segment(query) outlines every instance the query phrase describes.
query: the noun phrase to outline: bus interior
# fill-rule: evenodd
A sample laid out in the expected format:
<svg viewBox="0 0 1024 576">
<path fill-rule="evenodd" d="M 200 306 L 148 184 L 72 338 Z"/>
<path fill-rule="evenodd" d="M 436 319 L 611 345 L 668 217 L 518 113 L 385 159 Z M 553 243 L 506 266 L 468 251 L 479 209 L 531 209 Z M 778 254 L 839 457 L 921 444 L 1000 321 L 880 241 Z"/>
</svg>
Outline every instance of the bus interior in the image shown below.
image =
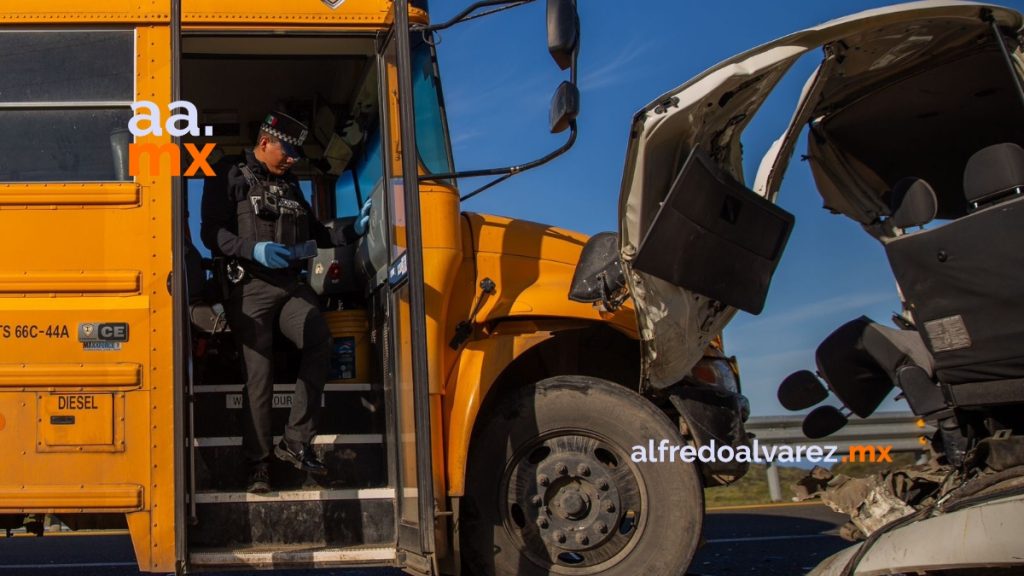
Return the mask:
<svg viewBox="0 0 1024 576">
<path fill-rule="evenodd" d="M 381 335 L 385 313 L 373 309 L 376 268 L 371 264 L 369 240 L 332 250 L 323 248 L 309 264 L 308 281 L 319 296 L 333 339 L 332 361 L 314 448 L 330 473 L 316 478 L 275 459 L 270 468 L 272 492 L 260 495 L 246 493 L 246 470 L 241 453 L 244 365 L 218 302 L 223 296 L 226 284 L 214 270 L 222 266 L 194 234 L 198 230 L 202 179 L 189 180 L 185 215 L 193 232 L 186 236 L 192 375 L 185 391 L 188 542 L 191 566 L 198 567 L 365 564 L 378 564 L 393 560 L 396 535 L 393 424 L 395 407 L 386 399 Z M 181 95 L 200 110 L 200 126 L 212 126 L 213 136 L 185 137 L 184 142 L 217 145 L 209 163 L 217 170 L 226 170 L 256 143 L 260 122 L 270 110 L 283 110 L 311 128 L 303 150 L 305 157 L 292 168 L 318 219 L 331 227 L 350 225 L 364 202 L 384 188 L 381 83 L 375 35 L 314 36 L 186 34 L 182 42 Z M 300 353 L 280 333 L 276 333 L 273 411 L 275 442 L 287 421 Z M 384 239 L 379 230 L 372 235 L 379 245 Z"/>
</svg>

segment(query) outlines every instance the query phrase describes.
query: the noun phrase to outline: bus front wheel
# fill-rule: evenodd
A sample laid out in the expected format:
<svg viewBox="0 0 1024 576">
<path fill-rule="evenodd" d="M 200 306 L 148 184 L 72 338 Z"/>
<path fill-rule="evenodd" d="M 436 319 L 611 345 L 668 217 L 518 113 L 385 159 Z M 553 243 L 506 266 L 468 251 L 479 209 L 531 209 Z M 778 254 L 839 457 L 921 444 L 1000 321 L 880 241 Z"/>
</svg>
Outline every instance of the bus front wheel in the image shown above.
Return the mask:
<svg viewBox="0 0 1024 576">
<path fill-rule="evenodd" d="M 600 573 L 615 576 L 684 574 L 698 546 L 703 520 L 703 491 L 696 465 L 679 460 L 651 462 L 647 454 L 651 445 L 682 445 L 678 430 L 664 414 L 642 396 L 614 383 L 591 377 L 559 376 L 526 386 L 499 400 L 495 409 L 482 416 L 471 447 L 459 529 L 465 566 L 476 576 L 553 575 L 581 576 Z"/>
</svg>

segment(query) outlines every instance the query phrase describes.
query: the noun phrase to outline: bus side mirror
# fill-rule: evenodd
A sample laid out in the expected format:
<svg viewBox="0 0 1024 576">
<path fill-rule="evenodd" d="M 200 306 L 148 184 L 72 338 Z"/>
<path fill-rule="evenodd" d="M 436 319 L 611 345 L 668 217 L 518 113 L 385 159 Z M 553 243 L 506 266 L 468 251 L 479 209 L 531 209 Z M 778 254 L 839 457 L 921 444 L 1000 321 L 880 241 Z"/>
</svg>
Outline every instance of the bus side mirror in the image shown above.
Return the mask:
<svg viewBox="0 0 1024 576">
<path fill-rule="evenodd" d="M 579 91 L 576 85 L 568 81 L 563 81 L 559 86 L 552 99 L 549 116 L 551 133 L 557 133 L 562 132 L 568 128 L 578 115 L 580 106 L 580 96 Z"/>
<path fill-rule="evenodd" d="M 560 69 L 564 70 L 573 65 L 575 52 L 578 44 L 579 34 L 579 23 L 575 0 L 547 0 L 547 25 L 548 49 Z"/>
</svg>

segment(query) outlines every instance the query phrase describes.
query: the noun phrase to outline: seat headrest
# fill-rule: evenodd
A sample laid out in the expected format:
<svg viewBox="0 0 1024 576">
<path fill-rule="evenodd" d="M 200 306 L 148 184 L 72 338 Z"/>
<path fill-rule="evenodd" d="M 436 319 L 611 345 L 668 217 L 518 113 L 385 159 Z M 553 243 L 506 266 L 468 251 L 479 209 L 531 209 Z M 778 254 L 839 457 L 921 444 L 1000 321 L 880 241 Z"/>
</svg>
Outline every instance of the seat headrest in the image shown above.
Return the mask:
<svg viewBox="0 0 1024 576">
<path fill-rule="evenodd" d="M 892 215 L 890 221 L 896 226 L 904 229 L 916 226 L 922 226 L 934 219 L 937 213 L 937 200 L 935 192 L 927 182 L 915 177 L 906 177 L 897 182 L 892 191 L 891 200 Z"/>
<path fill-rule="evenodd" d="M 963 181 L 964 192 L 968 203 L 973 205 L 1012 189 L 1024 185 L 1024 148 L 1015 143 L 1001 143 L 984 148 L 973 155 L 966 164 Z"/>
</svg>

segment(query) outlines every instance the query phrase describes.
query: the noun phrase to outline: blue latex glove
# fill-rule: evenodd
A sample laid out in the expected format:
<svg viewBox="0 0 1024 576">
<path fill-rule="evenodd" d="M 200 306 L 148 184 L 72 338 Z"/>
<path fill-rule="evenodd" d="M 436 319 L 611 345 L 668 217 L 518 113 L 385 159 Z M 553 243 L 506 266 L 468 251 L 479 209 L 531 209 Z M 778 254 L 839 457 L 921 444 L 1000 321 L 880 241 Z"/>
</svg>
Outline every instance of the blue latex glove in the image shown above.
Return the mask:
<svg viewBox="0 0 1024 576">
<path fill-rule="evenodd" d="M 353 225 L 353 230 L 358 236 L 362 236 L 366 234 L 368 227 L 372 199 L 368 199 L 361 208 L 359 215 Z"/>
<path fill-rule="evenodd" d="M 289 252 L 288 248 L 280 244 L 271 242 L 261 242 L 256 244 L 253 254 L 253 259 L 260 264 L 268 268 L 284 268 L 288 266 L 288 262 Z"/>
</svg>

